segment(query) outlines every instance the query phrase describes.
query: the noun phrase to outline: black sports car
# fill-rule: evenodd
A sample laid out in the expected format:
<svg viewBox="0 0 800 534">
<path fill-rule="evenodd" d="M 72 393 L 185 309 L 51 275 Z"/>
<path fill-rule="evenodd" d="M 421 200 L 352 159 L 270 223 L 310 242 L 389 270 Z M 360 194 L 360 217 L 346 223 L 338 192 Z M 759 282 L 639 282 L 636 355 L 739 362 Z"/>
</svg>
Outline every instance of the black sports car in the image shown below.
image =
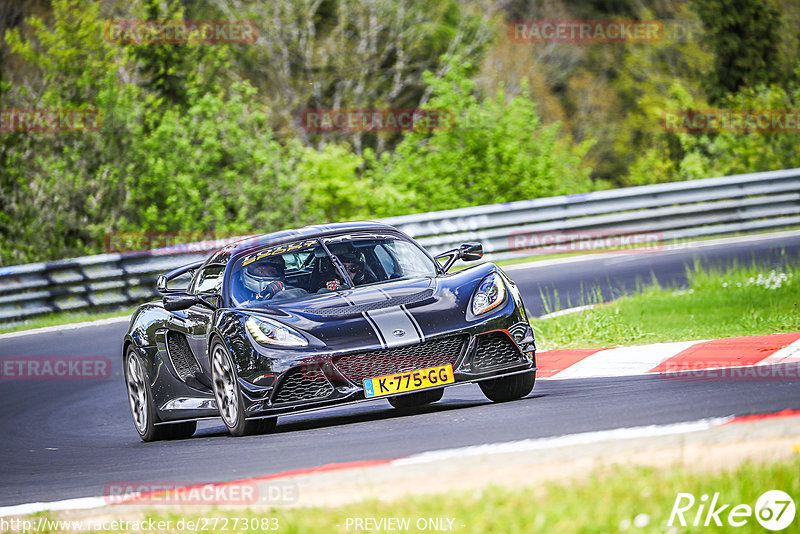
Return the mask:
<svg viewBox="0 0 800 534">
<path fill-rule="evenodd" d="M 308 227 L 249 238 L 224 247 L 203 261 L 187 265 L 159 277 L 157 284 L 162 300 L 141 305 L 132 317 L 123 345 L 124 372 L 134 424 L 143 441 L 192 436 L 198 419 L 220 417 L 234 436 L 266 432 L 275 427 L 277 416 L 384 397 L 397 409 L 432 403 L 442 398 L 444 386 L 476 381 L 492 401 L 506 401 L 529 395 L 535 383 L 535 340 L 519 293 L 513 281 L 494 264 L 486 263 L 454 273 L 447 272 L 458 259 L 469 261 L 482 258 L 481 244 L 469 243 L 433 258 L 410 237 L 387 224 L 360 222 Z"/>
</svg>

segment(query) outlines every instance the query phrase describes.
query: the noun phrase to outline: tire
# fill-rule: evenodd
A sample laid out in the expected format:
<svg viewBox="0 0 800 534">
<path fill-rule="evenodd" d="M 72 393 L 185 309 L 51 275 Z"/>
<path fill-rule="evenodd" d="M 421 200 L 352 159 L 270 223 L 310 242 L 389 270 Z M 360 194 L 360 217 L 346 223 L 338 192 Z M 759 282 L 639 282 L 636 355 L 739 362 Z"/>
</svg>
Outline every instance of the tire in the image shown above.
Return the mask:
<svg viewBox="0 0 800 534">
<path fill-rule="evenodd" d="M 444 388 L 439 388 L 391 397 L 387 399 L 392 406 L 397 409 L 404 409 L 416 407 L 432 403 L 441 400 L 444 392 Z"/>
<path fill-rule="evenodd" d="M 530 372 L 518 374 L 510 376 L 486 380 L 479 382 L 480 387 L 485 396 L 490 400 L 494 402 L 505 402 L 522 398 L 528 395 L 534 387 L 536 374 L 534 370 Z"/>
<path fill-rule="evenodd" d="M 243 396 L 238 382 L 238 377 L 232 360 L 224 344 L 217 339 L 212 345 L 211 352 L 212 384 L 217 405 L 223 422 L 233 436 L 239 437 L 249 435 L 268 433 L 276 427 L 277 417 L 273 417 L 246 421 L 245 417 Z"/>
<path fill-rule="evenodd" d="M 124 359 L 124 373 L 128 395 L 129 404 L 135 428 L 141 439 L 146 442 L 169 439 L 183 439 L 191 437 L 195 432 L 197 423 L 193 421 L 180 423 L 157 425 L 160 421 L 154 407 L 149 381 L 141 360 L 133 348 L 129 346 Z"/>
</svg>

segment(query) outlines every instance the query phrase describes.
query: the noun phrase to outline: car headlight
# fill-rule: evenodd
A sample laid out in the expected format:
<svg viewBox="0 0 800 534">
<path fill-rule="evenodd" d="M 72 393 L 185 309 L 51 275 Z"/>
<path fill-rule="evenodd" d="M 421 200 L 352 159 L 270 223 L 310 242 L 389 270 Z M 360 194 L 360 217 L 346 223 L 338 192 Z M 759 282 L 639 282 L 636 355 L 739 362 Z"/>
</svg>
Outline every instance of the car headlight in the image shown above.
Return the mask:
<svg viewBox="0 0 800 534">
<path fill-rule="evenodd" d="M 308 342 L 300 333 L 286 326 L 274 321 L 264 318 L 255 318 L 251 316 L 245 322 L 247 330 L 258 343 L 266 345 L 271 345 L 297 347 L 307 346 Z"/>
<path fill-rule="evenodd" d="M 479 315 L 489 311 L 501 305 L 505 300 L 506 290 L 505 285 L 501 277 L 498 273 L 492 273 L 481 281 L 472 298 L 472 304 L 471 306 L 473 315 Z"/>
</svg>

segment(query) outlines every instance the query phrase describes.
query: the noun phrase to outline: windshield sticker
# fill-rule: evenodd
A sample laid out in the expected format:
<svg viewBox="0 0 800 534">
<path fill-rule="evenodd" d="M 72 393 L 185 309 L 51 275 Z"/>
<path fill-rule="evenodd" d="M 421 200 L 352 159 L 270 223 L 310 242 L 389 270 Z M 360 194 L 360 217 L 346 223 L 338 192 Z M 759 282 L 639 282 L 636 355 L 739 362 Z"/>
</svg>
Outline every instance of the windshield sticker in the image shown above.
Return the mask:
<svg viewBox="0 0 800 534">
<path fill-rule="evenodd" d="M 242 267 L 246 266 L 251 263 L 260 259 L 271 256 L 283 254 L 291 252 L 299 252 L 317 244 L 317 240 L 308 240 L 299 242 L 282 245 L 257 252 L 244 258 L 241 263 Z"/>
</svg>

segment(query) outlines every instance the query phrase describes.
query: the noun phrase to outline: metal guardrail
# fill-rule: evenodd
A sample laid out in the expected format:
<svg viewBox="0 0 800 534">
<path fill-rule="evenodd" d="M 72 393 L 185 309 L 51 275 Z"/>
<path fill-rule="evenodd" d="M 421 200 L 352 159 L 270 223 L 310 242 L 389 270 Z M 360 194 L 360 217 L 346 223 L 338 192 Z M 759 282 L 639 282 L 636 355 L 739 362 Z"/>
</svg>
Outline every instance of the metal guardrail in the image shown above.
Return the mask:
<svg viewBox="0 0 800 534">
<path fill-rule="evenodd" d="M 625 243 L 631 236 L 643 236 L 647 243 L 770 229 L 800 224 L 800 169 L 785 170 L 643 186 L 464 208 L 380 219 L 410 234 L 434 254 L 456 247 L 465 241 L 480 241 L 488 259 L 493 261 L 552 251 L 553 242 L 572 249 L 592 248 L 592 236 L 603 242 Z M 18 322 L 30 317 L 54 311 L 99 309 L 128 305 L 156 297 L 155 280 L 158 274 L 202 258 L 219 246 L 215 241 L 189 247 L 167 248 L 150 251 L 90 256 L 68 260 L 0 268 L 0 323 Z"/>
<path fill-rule="evenodd" d="M 434 253 L 453 248 L 466 241 L 478 241 L 483 244 L 487 257 L 496 261 L 536 253 L 531 247 L 532 237 L 556 233 L 572 233 L 575 239 L 592 236 L 609 237 L 642 234 L 663 241 L 768 229 L 800 224 L 800 169 L 785 170 L 651 185 L 537 199 L 388 218 L 382 220 L 405 231 Z M 527 244 L 514 246 L 519 236 L 527 237 Z M 539 249 L 548 249 L 546 240 L 540 239 Z"/>
</svg>

